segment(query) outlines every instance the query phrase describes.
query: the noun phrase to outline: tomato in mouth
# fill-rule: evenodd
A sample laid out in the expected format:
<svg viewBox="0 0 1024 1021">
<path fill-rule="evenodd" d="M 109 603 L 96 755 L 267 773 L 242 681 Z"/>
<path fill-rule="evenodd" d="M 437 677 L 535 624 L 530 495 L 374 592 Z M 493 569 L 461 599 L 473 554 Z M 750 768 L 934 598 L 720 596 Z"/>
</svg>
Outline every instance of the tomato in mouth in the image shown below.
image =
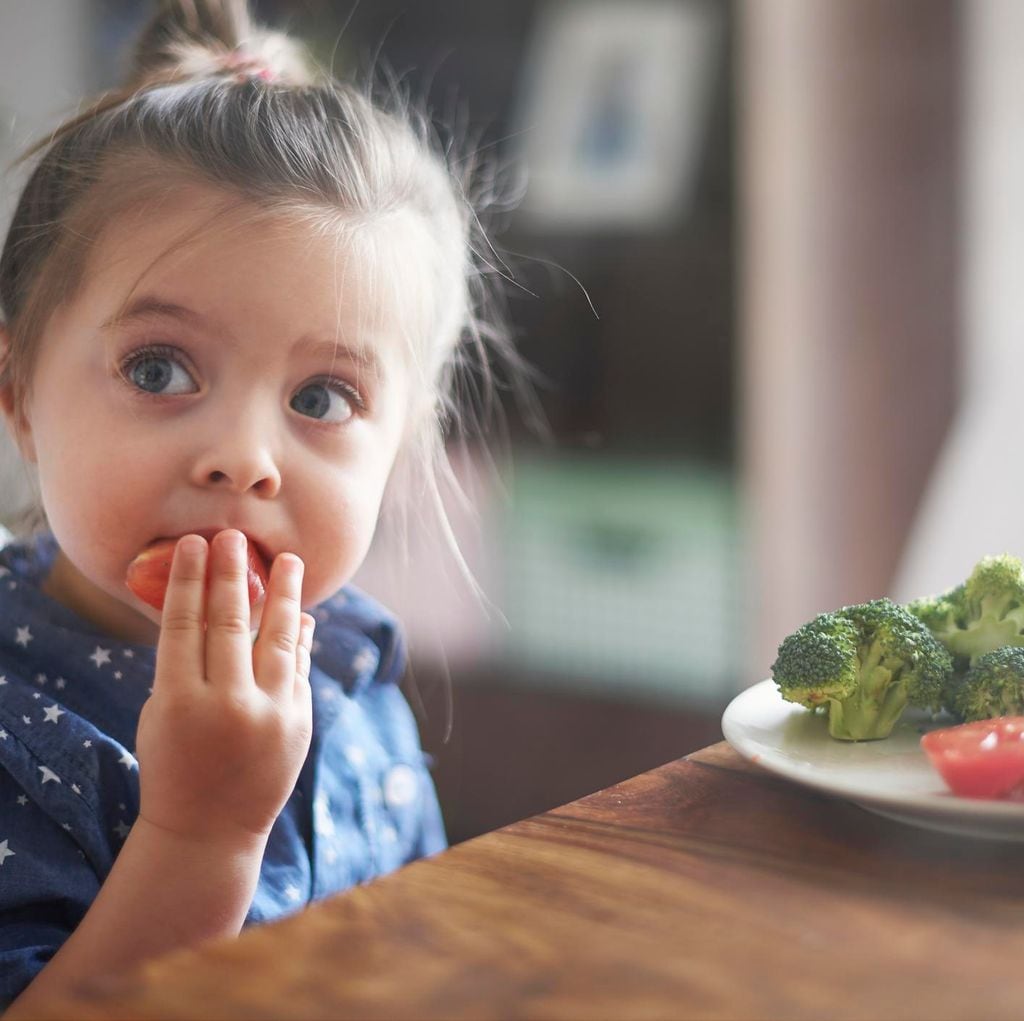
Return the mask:
<svg viewBox="0 0 1024 1021">
<path fill-rule="evenodd" d="M 126 585 L 139 599 L 158 610 L 163 608 L 174 552 L 178 539 L 170 538 L 155 541 L 135 557 L 128 568 L 125 579 Z M 255 606 L 265 593 L 269 573 L 263 557 L 251 539 L 247 539 L 247 584 L 250 608 Z"/>
</svg>

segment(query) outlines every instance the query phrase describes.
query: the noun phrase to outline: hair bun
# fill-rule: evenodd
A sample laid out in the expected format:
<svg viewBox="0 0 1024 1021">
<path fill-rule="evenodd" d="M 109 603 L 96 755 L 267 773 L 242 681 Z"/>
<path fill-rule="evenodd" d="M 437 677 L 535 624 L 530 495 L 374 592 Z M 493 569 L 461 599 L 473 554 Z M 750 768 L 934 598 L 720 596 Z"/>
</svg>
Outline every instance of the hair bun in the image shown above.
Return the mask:
<svg viewBox="0 0 1024 1021">
<path fill-rule="evenodd" d="M 136 88 L 158 81 L 189 79 L 220 76 L 239 79 L 256 78 L 279 84 L 299 86 L 312 84 L 317 77 L 304 47 L 285 33 L 266 29 L 253 23 L 246 0 L 161 0 L 158 10 L 136 43 L 128 87 Z"/>
</svg>

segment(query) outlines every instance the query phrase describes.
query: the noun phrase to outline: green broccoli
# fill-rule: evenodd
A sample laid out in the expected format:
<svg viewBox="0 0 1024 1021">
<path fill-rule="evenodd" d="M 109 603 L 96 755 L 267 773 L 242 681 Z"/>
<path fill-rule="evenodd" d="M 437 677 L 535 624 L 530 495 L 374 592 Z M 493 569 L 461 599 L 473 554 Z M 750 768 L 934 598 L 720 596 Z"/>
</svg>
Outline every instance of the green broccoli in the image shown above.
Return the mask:
<svg viewBox="0 0 1024 1021">
<path fill-rule="evenodd" d="M 941 639 L 942 635 L 956 632 L 962 629 L 961 620 L 964 610 L 964 597 L 965 585 L 961 584 L 939 595 L 920 598 L 907 604 L 906 608 L 926 625 L 936 637 Z"/>
<path fill-rule="evenodd" d="M 828 709 L 830 735 L 841 740 L 873 740 L 888 737 L 907 704 L 938 712 L 952 671 L 952 658 L 924 624 L 900 605 L 884 598 L 819 615 L 786 638 L 781 644 L 771 673 L 783 697 L 811 709 Z"/>
<path fill-rule="evenodd" d="M 1002 716 L 1024 715 L 1024 646 L 1006 646 L 979 657 L 953 691 L 947 707 L 964 721 L 982 720 Z"/>
<path fill-rule="evenodd" d="M 939 596 L 922 598 L 908 604 L 907 609 L 922 621 L 951 654 L 958 674 L 962 674 L 983 655 L 1006 646 L 1024 646 L 1024 564 L 1015 556 L 1005 554 L 981 558 L 965 583 Z"/>
</svg>

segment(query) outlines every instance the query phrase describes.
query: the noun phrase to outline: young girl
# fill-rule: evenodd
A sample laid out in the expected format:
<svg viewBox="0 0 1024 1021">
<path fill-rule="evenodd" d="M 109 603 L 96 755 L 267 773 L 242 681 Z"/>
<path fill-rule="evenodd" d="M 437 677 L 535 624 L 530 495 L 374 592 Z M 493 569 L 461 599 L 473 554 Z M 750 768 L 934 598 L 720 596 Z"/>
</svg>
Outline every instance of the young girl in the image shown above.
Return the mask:
<svg viewBox="0 0 1024 1021">
<path fill-rule="evenodd" d="M 0 394 L 7 426 L 37 475 L 47 528 L 0 551 L 0 1001 L 28 1014 L 47 997 L 164 952 L 241 930 L 445 848 L 444 828 L 412 716 L 398 687 L 404 657 L 393 619 L 369 598 L 346 585 L 367 551 L 390 478 L 421 478 L 417 499 L 437 498 L 432 466 L 440 456 L 449 382 L 463 332 L 473 325 L 471 211 L 455 178 L 409 121 L 381 110 L 349 86 L 309 76 L 288 38 L 252 29 L 243 0 L 165 2 L 141 39 L 130 83 L 63 125 L 43 147 L 15 214 L 0 262 Z M 132 562 L 169 540 L 174 548 L 162 613 L 125 584 Z M 246 585 L 246 548 L 270 579 L 252 608 Z"/>
</svg>

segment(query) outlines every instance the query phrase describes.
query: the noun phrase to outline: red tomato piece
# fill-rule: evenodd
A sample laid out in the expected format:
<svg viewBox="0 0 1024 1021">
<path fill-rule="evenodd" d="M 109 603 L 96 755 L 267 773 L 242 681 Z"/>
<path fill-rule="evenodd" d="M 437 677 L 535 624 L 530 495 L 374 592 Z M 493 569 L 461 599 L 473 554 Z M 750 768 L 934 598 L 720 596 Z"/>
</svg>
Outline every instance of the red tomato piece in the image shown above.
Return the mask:
<svg viewBox="0 0 1024 1021">
<path fill-rule="evenodd" d="M 167 539 L 155 542 L 140 553 L 129 566 L 125 580 L 126 585 L 138 598 L 157 609 L 162 610 L 170 573 L 171 564 L 178 539 Z M 265 594 L 268 572 L 262 558 L 250 540 L 247 547 L 247 583 L 250 608 Z"/>
<path fill-rule="evenodd" d="M 953 793 L 963 797 L 983 799 L 1024 799 L 1024 717 L 999 717 L 936 730 L 921 737 L 921 747 Z"/>
</svg>

